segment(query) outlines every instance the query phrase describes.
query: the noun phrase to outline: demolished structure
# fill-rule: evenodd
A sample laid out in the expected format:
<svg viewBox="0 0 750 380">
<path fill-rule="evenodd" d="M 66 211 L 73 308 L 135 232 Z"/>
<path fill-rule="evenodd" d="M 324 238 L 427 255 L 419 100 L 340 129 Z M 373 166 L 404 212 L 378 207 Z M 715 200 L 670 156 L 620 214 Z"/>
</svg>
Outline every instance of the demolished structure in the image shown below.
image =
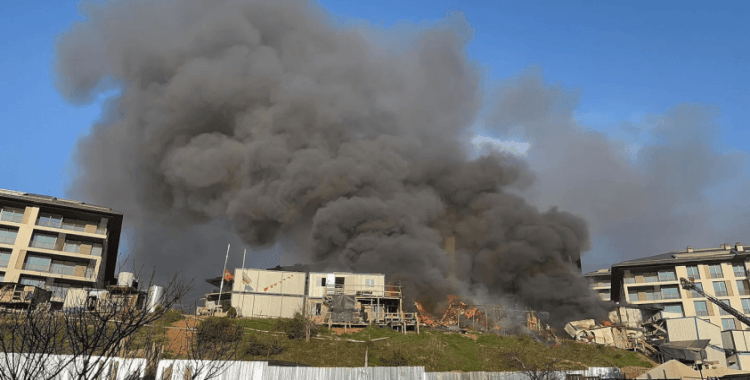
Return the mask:
<svg viewBox="0 0 750 380">
<path fill-rule="evenodd" d="M 404 311 L 402 286 L 395 284 L 387 284 L 383 274 L 362 274 L 343 272 L 308 272 L 302 267 L 263 269 L 235 269 L 234 276 L 225 272 L 225 276 L 205 280 L 210 284 L 218 288 L 213 293 L 206 294 L 205 305 L 197 310 L 198 314 L 211 315 L 224 315 L 233 307 L 238 317 L 259 318 L 292 318 L 297 313 L 308 315 L 315 323 L 328 325 L 365 326 L 372 324 L 387 326 L 404 331 L 417 328 L 417 314 Z"/>
</svg>

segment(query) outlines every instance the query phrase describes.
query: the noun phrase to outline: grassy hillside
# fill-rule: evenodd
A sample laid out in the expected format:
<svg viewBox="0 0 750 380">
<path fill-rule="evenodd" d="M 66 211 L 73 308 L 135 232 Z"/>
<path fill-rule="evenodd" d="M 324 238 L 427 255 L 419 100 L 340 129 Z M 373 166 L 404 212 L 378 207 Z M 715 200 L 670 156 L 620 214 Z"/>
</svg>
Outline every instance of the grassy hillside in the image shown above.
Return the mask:
<svg viewBox="0 0 750 380">
<path fill-rule="evenodd" d="M 505 359 L 507 354 L 518 353 L 525 362 L 542 364 L 560 357 L 562 369 L 582 369 L 589 366 L 607 366 L 622 367 L 629 366 L 652 367 L 651 363 L 640 354 L 604 346 L 565 341 L 556 345 L 548 345 L 538 342 L 527 336 L 499 336 L 492 334 L 475 334 L 476 340 L 461 334 L 424 330 L 419 335 L 410 332 L 406 335 L 384 328 L 372 327 L 350 334 L 337 335 L 322 327 L 318 332 L 318 337 L 309 342 L 289 339 L 286 335 L 255 331 L 250 329 L 273 331 L 279 321 L 268 319 L 247 320 L 232 320 L 232 322 L 248 328 L 241 347 L 241 360 L 281 360 L 316 366 L 358 367 L 364 365 L 366 349 L 370 366 L 393 365 L 423 366 L 429 371 L 505 371 L 518 369 Z M 347 341 L 347 339 L 365 341 L 378 338 L 388 338 L 364 343 Z"/>
</svg>

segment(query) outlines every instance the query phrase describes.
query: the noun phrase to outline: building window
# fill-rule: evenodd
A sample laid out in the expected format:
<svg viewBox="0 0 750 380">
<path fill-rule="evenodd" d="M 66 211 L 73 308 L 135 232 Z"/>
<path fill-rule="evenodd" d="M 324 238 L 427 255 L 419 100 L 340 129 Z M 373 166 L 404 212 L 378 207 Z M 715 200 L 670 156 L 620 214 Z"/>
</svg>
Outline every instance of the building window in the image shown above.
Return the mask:
<svg viewBox="0 0 750 380">
<path fill-rule="evenodd" d="M 310 314 L 314 316 L 318 316 L 322 314 L 322 308 L 321 303 L 314 303 L 309 306 L 311 306 L 310 310 Z"/>
<path fill-rule="evenodd" d="M 81 243 L 80 241 L 74 241 L 66 240 L 64 244 L 63 252 L 77 253 L 80 253 Z"/>
<path fill-rule="evenodd" d="M 50 273 L 55 274 L 66 275 L 71 276 L 75 274 L 76 264 L 75 262 L 65 261 L 52 261 L 50 271 Z"/>
<path fill-rule="evenodd" d="M 741 299 L 741 302 L 744 314 L 750 314 L 750 299 L 746 298 L 745 299 Z"/>
<path fill-rule="evenodd" d="M 660 270 L 658 273 L 658 277 L 660 282 L 669 281 L 675 281 L 677 280 L 676 276 L 675 271 L 670 269 L 671 270 Z"/>
<path fill-rule="evenodd" d="M 319 286 L 321 286 L 325 287 L 326 285 L 326 278 L 324 277 L 319 279 L 321 280 L 320 281 Z"/>
<path fill-rule="evenodd" d="M 643 273 L 644 281 L 645 283 L 658 282 L 659 280 L 658 273 L 654 272 Z"/>
<path fill-rule="evenodd" d="M 687 266 L 686 268 L 687 270 L 688 278 L 692 280 L 701 279 L 700 274 L 697 266 Z"/>
<path fill-rule="evenodd" d="M 51 263 L 51 259 L 47 257 L 32 255 L 28 255 L 26 258 L 26 262 L 23 268 L 24 270 L 28 270 L 40 272 L 49 272 L 50 267 Z"/>
<path fill-rule="evenodd" d="M 47 213 L 41 213 L 37 221 L 37 225 L 39 226 L 55 228 L 61 228 L 63 218 L 59 215 L 55 215 Z"/>
<path fill-rule="evenodd" d="M 62 229 L 64 229 L 81 232 L 85 232 L 86 227 L 87 223 L 84 221 L 65 218 L 63 221 L 62 225 Z"/>
<path fill-rule="evenodd" d="M 723 297 L 728 296 L 727 288 L 726 287 L 726 283 L 722 281 L 714 281 L 713 284 L 714 292 L 715 296 L 719 297 Z"/>
<path fill-rule="evenodd" d="M 719 311 L 720 315 L 730 315 L 730 314 L 720 307 L 719 306 Z M 728 306 L 731 307 L 731 303 L 730 300 L 720 300 L 723 304 Z"/>
<path fill-rule="evenodd" d="M 733 270 L 735 277 L 747 277 L 746 270 L 744 263 L 742 264 L 734 264 L 733 266 Z"/>
<path fill-rule="evenodd" d="M 0 272 L 0 282 L 4 281 L 5 273 L 6 272 Z"/>
<path fill-rule="evenodd" d="M 709 267 L 709 271 L 711 278 L 723 278 L 723 274 L 721 266 L 721 264 L 716 264 L 714 265 L 710 265 Z"/>
<path fill-rule="evenodd" d="M 15 243 L 15 240 L 17 236 L 17 231 L 4 228 L 0 228 L 0 243 L 6 244 L 10 244 L 11 245 Z"/>
<path fill-rule="evenodd" d="M 598 294 L 600 294 L 600 298 L 604 301 L 608 301 L 611 299 L 610 292 L 608 291 L 603 291 Z"/>
<path fill-rule="evenodd" d="M 608 280 L 601 280 L 603 281 L 599 283 L 600 288 L 601 287 L 611 287 L 611 280 L 607 279 Z"/>
<path fill-rule="evenodd" d="M 664 310 L 664 312 L 669 313 L 675 314 L 679 314 L 680 316 L 684 316 L 684 312 L 683 308 L 681 304 L 668 304 L 670 305 L 665 305 Z"/>
<path fill-rule="evenodd" d="M 43 288 L 45 284 L 46 281 L 44 279 L 40 279 L 25 277 L 21 277 L 19 283 L 23 285 L 27 285 L 34 286 L 41 288 Z"/>
<path fill-rule="evenodd" d="M 739 294 L 740 295 L 750 295 L 750 286 L 748 286 L 748 281 L 746 280 L 738 280 L 736 281 Z"/>
<path fill-rule="evenodd" d="M 680 295 L 679 290 L 677 286 L 665 286 L 661 287 L 662 298 L 665 299 L 679 299 Z"/>
<path fill-rule="evenodd" d="M 629 302 L 635 302 L 639 301 L 639 297 L 637 292 L 636 291 L 634 291 L 630 293 L 629 294 L 628 296 Z"/>
<path fill-rule="evenodd" d="M 723 330 L 734 330 L 736 329 L 735 322 L 734 318 L 723 318 L 721 319 Z"/>
<path fill-rule="evenodd" d="M 658 300 L 662 299 L 660 291 L 655 290 L 651 289 L 653 290 L 648 290 L 646 293 L 647 300 Z"/>
<path fill-rule="evenodd" d="M 94 256 L 101 256 L 102 254 L 102 249 L 103 249 L 101 244 L 93 244 L 91 250 L 91 255 Z"/>
<path fill-rule="evenodd" d="M 694 305 L 696 312 L 696 316 L 709 316 L 707 305 L 706 301 L 694 301 Z"/>
<path fill-rule="evenodd" d="M 624 279 L 624 283 L 627 284 L 634 284 L 636 283 L 634 275 L 631 273 L 629 273 L 625 275 Z"/>
<path fill-rule="evenodd" d="M 36 248 L 49 249 L 54 249 L 57 239 L 57 235 L 34 234 L 31 246 Z"/>
<path fill-rule="evenodd" d="M 374 286 L 374 279 L 365 279 L 365 286 Z"/>
<path fill-rule="evenodd" d="M 10 258 L 12 253 L 12 251 L 8 250 L 0 250 L 0 267 L 5 268 L 9 265 Z"/>
<path fill-rule="evenodd" d="M 22 223 L 24 213 L 24 209 L 7 207 L 3 207 L 0 211 L 0 220 L 10 222 L 18 223 Z"/>
<path fill-rule="evenodd" d="M 704 296 L 694 290 L 691 290 L 691 294 L 692 298 L 701 298 Z M 703 291 L 702 283 L 698 282 L 694 283 L 695 287 Z"/>
<path fill-rule="evenodd" d="M 63 300 L 65 299 L 70 288 L 70 284 L 59 284 L 51 286 L 50 285 L 49 290 L 52 292 L 51 297 L 52 299 Z"/>
</svg>

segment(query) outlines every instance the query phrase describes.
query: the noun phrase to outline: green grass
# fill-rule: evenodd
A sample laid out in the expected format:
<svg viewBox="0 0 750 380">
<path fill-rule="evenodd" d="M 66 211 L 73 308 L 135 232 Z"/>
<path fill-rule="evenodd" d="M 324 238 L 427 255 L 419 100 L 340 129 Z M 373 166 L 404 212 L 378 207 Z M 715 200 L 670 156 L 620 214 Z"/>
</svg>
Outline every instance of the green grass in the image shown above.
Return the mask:
<svg viewBox="0 0 750 380">
<path fill-rule="evenodd" d="M 403 359 L 408 365 L 425 367 L 427 371 L 499 371 L 518 370 L 505 359 L 505 354 L 518 353 L 525 362 L 542 364 L 558 358 L 564 359 L 560 364 L 563 369 L 580 369 L 590 366 L 611 366 L 618 367 L 631 366 L 652 367 L 649 361 L 637 353 L 604 346 L 565 341 L 555 346 L 548 346 L 527 336 L 513 337 L 503 337 L 492 334 L 481 334 L 476 341 L 459 334 L 427 330 L 418 335 L 412 332 L 406 335 L 385 328 L 369 327 L 359 332 L 336 336 L 324 329 L 320 335 L 334 338 L 334 340 L 313 339 L 309 342 L 290 340 L 283 336 L 251 331 L 246 332 L 246 345 L 251 340 L 271 345 L 275 343 L 283 347 L 284 352 L 274 355 L 243 356 L 241 360 L 263 360 L 272 359 L 324 367 L 356 367 L 364 365 L 365 349 L 369 350 L 369 366 L 375 366 L 390 363 L 395 359 Z M 253 328 L 271 330 L 275 320 L 238 320 L 237 323 Z M 366 343 L 349 342 L 345 339 L 366 340 L 384 337 L 389 339 Z"/>
</svg>

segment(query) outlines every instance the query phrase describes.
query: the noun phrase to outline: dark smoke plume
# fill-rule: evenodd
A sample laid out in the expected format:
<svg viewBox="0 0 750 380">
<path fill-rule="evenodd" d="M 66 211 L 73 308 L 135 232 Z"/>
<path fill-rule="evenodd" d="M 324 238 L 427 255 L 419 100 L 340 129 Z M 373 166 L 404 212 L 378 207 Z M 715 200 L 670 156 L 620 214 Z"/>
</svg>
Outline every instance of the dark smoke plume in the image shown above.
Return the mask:
<svg viewBox="0 0 750 380">
<path fill-rule="evenodd" d="M 147 2 L 129 0 L 83 6 L 88 20 L 77 24 L 59 40 L 56 65 L 59 91 L 71 102 L 86 103 L 113 87 L 119 91 L 108 103 L 101 121 L 79 142 L 75 158 L 79 173 L 70 192 L 76 197 L 124 211 L 129 224 L 139 231 L 135 255 L 142 264 L 163 267 L 192 267 L 187 272 L 206 277 L 223 257 L 220 243 L 208 253 L 208 241 L 231 240 L 234 233 L 252 247 L 267 247 L 281 241 L 306 260 L 330 269 L 382 273 L 406 286 L 409 297 L 433 304 L 452 294 L 511 302 L 551 312 L 558 321 L 604 310 L 573 265 L 590 245 L 585 221 L 555 208 L 542 213 L 508 190 L 519 187 L 532 177 L 521 161 L 495 153 L 469 161 L 464 144 L 482 103 L 480 70 L 465 54 L 467 22 L 459 15 L 417 33 L 397 48 L 374 42 L 371 31 L 353 28 L 335 29 L 320 9 L 303 1 L 164 0 Z M 455 266 L 443 248 L 446 237 L 456 237 Z"/>
<path fill-rule="evenodd" d="M 536 206 L 554 205 L 583 217 L 589 222 L 592 236 L 597 237 L 596 249 L 585 256 L 590 270 L 626 260 L 684 249 L 689 245 L 696 247 L 717 247 L 722 243 L 733 243 L 746 237 L 748 208 L 742 189 L 747 187 L 747 178 L 739 175 L 748 156 L 744 153 L 723 151 L 718 140 L 720 126 L 717 120 L 719 113 L 715 107 L 697 104 L 679 104 L 658 115 L 647 115 L 639 122 L 622 121 L 618 126 L 640 144 L 635 149 L 627 143 L 605 135 L 578 121 L 574 113 L 581 93 L 564 89 L 559 85 L 545 83 L 539 68 L 532 68 L 505 82 L 497 94 L 495 114 L 484 123 L 495 135 L 519 139 L 532 144 L 525 158 L 539 178 L 525 194 Z"/>
</svg>

